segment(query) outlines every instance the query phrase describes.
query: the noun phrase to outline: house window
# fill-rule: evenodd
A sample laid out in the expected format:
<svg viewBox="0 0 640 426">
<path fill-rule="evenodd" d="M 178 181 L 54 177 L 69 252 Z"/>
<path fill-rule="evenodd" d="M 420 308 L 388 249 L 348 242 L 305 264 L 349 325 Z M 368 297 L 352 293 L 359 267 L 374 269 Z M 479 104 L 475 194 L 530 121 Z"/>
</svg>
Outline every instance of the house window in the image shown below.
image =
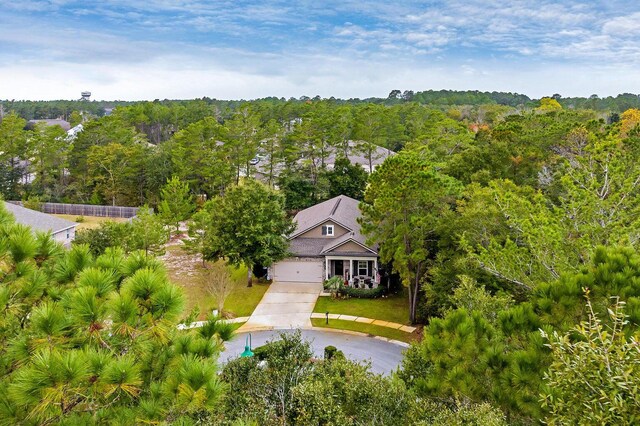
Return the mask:
<svg viewBox="0 0 640 426">
<path fill-rule="evenodd" d="M 333 236 L 334 234 L 334 226 L 332 225 L 323 225 L 322 228 L 322 235 L 325 236 Z"/>
<path fill-rule="evenodd" d="M 368 262 L 366 261 L 358 261 L 358 275 L 363 276 L 368 276 Z"/>
</svg>

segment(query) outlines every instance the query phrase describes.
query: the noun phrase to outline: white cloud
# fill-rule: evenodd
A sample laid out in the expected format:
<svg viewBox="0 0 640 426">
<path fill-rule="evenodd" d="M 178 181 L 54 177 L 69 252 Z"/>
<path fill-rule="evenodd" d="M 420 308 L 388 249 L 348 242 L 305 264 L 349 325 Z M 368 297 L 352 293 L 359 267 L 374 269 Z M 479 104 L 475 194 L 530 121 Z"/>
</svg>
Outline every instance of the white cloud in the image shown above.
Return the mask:
<svg viewBox="0 0 640 426">
<path fill-rule="evenodd" d="M 640 36 L 640 12 L 638 13 L 634 13 L 630 15 L 616 17 L 605 22 L 602 29 L 603 33 L 615 36 L 628 37 L 635 37 Z"/>
<path fill-rule="evenodd" d="M 633 68 L 605 67 L 577 67 L 554 64 L 524 64 L 518 67 L 500 62 L 475 61 L 471 64 L 452 65 L 435 62 L 431 65 L 419 67 L 405 61 L 385 61 L 317 55 L 282 57 L 264 62 L 261 68 L 226 66 L 224 58 L 214 57 L 195 60 L 191 57 L 168 55 L 144 62 L 119 64 L 108 67 L 96 64 L 77 64 L 58 62 L 45 65 L 17 64 L 0 67 L 0 93 L 8 99 L 74 99 L 83 90 L 91 90 L 95 99 L 115 99 L 196 98 L 205 96 L 222 99 L 247 99 L 269 96 L 298 97 L 302 95 L 330 97 L 356 97 L 385 96 L 394 88 L 415 90 L 441 89 L 513 91 L 539 97 L 558 92 L 565 96 L 588 96 L 593 93 L 609 95 L 625 92 L 640 92 L 640 71 Z"/>
<path fill-rule="evenodd" d="M 229 0 L 104 0 L 87 9 L 87 2 L 62 0 L 11 2 L 0 0 L 0 44 L 0 96 L 10 98 L 76 98 L 80 90 L 89 89 L 99 98 L 143 99 L 200 97 L 235 98 L 313 95 L 351 97 L 386 96 L 392 88 L 421 90 L 443 88 L 512 91 L 538 96 L 558 92 L 564 96 L 640 92 L 638 66 L 640 62 L 640 12 L 618 17 L 620 8 L 599 9 L 597 4 L 574 1 L 468 0 L 420 3 L 409 0 L 363 2 L 356 0 L 329 0 L 325 2 L 268 0 L 251 4 Z M 73 25 L 85 21 L 98 25 Z"/>
</svg>

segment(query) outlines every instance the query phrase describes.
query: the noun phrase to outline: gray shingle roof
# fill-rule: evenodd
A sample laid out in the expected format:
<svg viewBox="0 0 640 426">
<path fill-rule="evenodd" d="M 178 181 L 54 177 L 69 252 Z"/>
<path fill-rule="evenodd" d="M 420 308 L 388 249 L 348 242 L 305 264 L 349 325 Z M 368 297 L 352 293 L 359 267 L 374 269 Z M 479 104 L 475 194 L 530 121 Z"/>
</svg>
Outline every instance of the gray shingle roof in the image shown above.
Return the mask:
<svg viewBox="0 0 640 426">
<path fill-rule="evenodd" d="M 297 225 L 296 229 L 290 238 L 293 253 L 301 253 L 306 250 L 313 250 L 316 256 L 336 246 L 352 239 L 357 242 L 367 247 L 366 239 L 360 232 L 360 226 L 357 221 L 361 214 L 359 208 L 359 201 L 343 195 L 336 197 L 313 206 L 301 211 L 295 216 L 294 221 Z M 312 238 L 295 238 L 299 235 L 329 220 L 335 222 L 347 229 L 349 232 L 335 239 L 319 239 L 322 243 L 322 247 L 319 242 L 311 242 Z M 302 248 L 303 244 L 308 244 L 309 248 Z M 317 252 L 314 251 L 319 248 Z"/>
<path fill-rule="evenodd" d="M 353 232 L 349 232 L 337 238 L 333 239 L 325 240 L 325 244 L 322 251 L 323 254 L 328 252 L 352 240 L 355 241 L 368 248 L 375 251 L 374 249 L 367 246 L 366 243 L 366 238 L 359 233 Z"/>
<path fill-rule="evenodd" d="M 34 124 L 34 125 L 38 123 L 44 123 L 48 126 L 51 126 L 58 125 L 64 129 L 66 131 L 70 130 L 71 127 L 69 122 L 66 121 L 61 119 L 36 119 L 34 120 L 29 120 L 29 123 Z"/>
<path fill-rule="evenodd" d="M 348 143 L 347 157 L 352 164 L 356 164 L 362 166 L 369 172 L 369 160 L 368 155 L 363 152 L 368 149 L 362 147 L 367 145 L 362 142 L 358 141 L 349 140 Z M 370 145 L 371 153 L 371 164 L 374 168 L 382 163 L 390 156 L 395 155 L 395 152 L 383 147 L 375 145 Z M 337 151 L 332 151 L 326 160 L 326 164 L 332 168 L 335 163 L 336 159 L 339 155 Z"/>
<path fill-rule="evenodd" d="M 77 223 L 63 219 L 47 214 L 43 213 L 10 203 L 4 202 L 4 206 L 9 212 L 13 214 L 17 223 L 23 224 L 31 227 L 33 230 L 56 233 L 76 226 Z"/>
<path fill-rule="evenodd" d="M 290 241 L 289 250 L 293 255 L 298 256 L 320 256 L 324 246 L 326 243 L 326 239 L 320 238 L 296 238 Z"/>
<path fill-rule="evenodd" d="M 346 153 L 347 157 L 352 164 L 361 166 L 369 173 L 369 161 L 368 156 L 363 151 L 363 142 L 350 140 L 347 146 Z M 370 147 L 371 149 L 371 164 L 374 169 L 378 166 L 383 163 L 385 159 L 395 154 L 395 152 L 383 147 L 374 145 Z M 269 175 L 269 159 L 268 155 L 263 155 L 260 159 L 258 163 L 254 165 L 256 177 L 262 179 Z M 345 154 L 341 151 L 335 148 L 328 148 L 328 155 L 325 159 L 324 163 L 328 170 L 333 170 L 337 158 Z M 280 175 L 285 168 L 283 161 L 278 161 L 274 164 L 273 175 L 276 177 Z M 310 160 L 298 159 L 297 164 L 301 165 L 305 161 Z M 316 167 L 320 167 L 320 161 L 316 160 Z"/>
</svg>

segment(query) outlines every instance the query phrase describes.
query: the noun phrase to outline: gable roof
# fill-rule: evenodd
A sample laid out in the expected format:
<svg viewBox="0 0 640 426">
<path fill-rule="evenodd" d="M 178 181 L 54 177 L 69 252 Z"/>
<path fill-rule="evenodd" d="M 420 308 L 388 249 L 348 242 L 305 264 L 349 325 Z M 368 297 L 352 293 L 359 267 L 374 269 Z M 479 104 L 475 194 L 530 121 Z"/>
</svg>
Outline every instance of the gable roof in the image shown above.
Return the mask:
<svg viewBox="0 0 640 426">
<path fill-rule="evenodd" d="M 53 234 L 75 227 L 77 223 L 63 219 L 47 214 L 20 206 L 12 203 L 4 202 L 4 206 L 6 210 L 13 214 L 17 223 L 29 226 L 35 231 L 52 232 Z"/>
<path fill-rule="evenodd" d="M 48 126 L 53 126 L 57 125 L 61 127 L 66 131 L 70 130 L 71 127 L 69 122 L 66 121 L 61 119 L 32 119 L 34 120 L 29 120 L 29 124 L 33 126 L 39 123 L 43 123 L 47 125 Z"/>
<path fill-rule="evenodd" d="M 347 157 L 352 165 L 359 165 L 369 172 L 369 155 L 365 154 L 362 142 L 358 141 L 348 140 Z M 380 146 L 371 144 L 368 145 L 371 150 L 370 154 L 371 158 L 371 164 L 374 168 L 380 165 L 389 157 L 396 154 L 395 152 Z M 336 160 L 341 154 L 338 150 L 332 150 L 325 161 L 329 168 L 333 168 Z"/>
<path fill-rule="evenodd" d="M 341 236 L 335 239 L 320 239 L 324 243 L 318 254 L 327 252 L 351 240 L 376 254 L 374 249 L 370 247 L 366 244 L 366 238 L 361 234 L 358 219 L 362 216 L 359 207 L 359 201 L 344 195 L 341 195 L 315 205 L 301 211 L 295 216 L 296 229 L 289 238 L 293 241 L 300 235 L 326 222 L 331 221 L 345 228 L 348 232 Z M 305 238 L 300 239 L 310 243 L 311 239 Z M 320 242 L 314 242 L 314 247 L 319 246 Z M 295 242 L 294 246 L 300 245 L 300 242 Z"/>
<path fill-rule="evenodd" d="M 359 226 L 356 219 L 360 217 L 359 202 L 347 196 L 341 195 L 325 201 L 298 212 L 294 218 L 296 225 L 296 229 L 290 238 L 293 238 L 329 220 L 333 221 L 350 231 Z"/>
<path fill-rule="evenodd" d="M 375 250 L 367 246 L 362 242 L 355 238 L 355 232 L 349 232 L 335 239 L 331 239 L 323 246 L 321 254 L 325 254 L 349 242 L 353 242 L 361 247 L 366 250 L 377 254 Z"/>
<path fill-rule="evenodd" d="M 324 165 L 331 171 L 334 167 L 336 159 L 345 154 L 349 160 L 351 164 L 363 167 L 369 173 L 369 158 L 363 151 L 363 142 L 357 141 L 349 140 L 347 144 L 346 153 L 336 148 L 328 148 L 328 154 L 324 161 Z M 255 169 L 255 176 L 267 177 L 272 172 L 274 177 L 279 176 L 285 168 L 284 161 L 276 161 L 273 165 L 273 171 L 268 170 L 270 166 L 269 157 L 267 154 L 262 155 L 258 154 L 256 158 L 259 162 L 251 166 Z M 374 169 L 378 166 L 383 163 L 385 159 L 396 154 L 395 152 L 383 147 L 371 144 L 369 147 L 371 150 L 371 164 Z M 296 162 L 300 167 L 306 161 L 310 161 L 310 159 L 304 159 L 300 158 Z M 320 167 L 320 159 L 315 159 L 315 167 Z"/>
</svg>

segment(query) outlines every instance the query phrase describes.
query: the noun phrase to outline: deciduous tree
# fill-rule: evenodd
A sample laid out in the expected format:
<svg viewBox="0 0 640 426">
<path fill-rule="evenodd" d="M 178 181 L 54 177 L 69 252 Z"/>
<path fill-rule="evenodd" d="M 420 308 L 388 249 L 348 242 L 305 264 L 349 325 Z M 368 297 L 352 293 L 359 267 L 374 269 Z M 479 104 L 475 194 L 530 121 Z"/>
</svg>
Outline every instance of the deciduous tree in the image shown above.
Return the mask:
<svg viewBox="0 0 640 426">
<path fill-rule="evenodd" d="M 206 218 L 204 233 L 205 258 L 211 260 L 225 259 L 232 265 L 244 264 L 248 269 L 248 284 L 251 285 L 252 267 L 257 264 L 268 266 L 286 256 L 288 248 L 287 236 L 293 229 L 293 223 L 285 214 L 283 197 L 268 187 L 252 179 L 248 179 L 240 185 L 232 187 L 222 196 L 215 197 L 205 204 Z"/>
<path fill-rule="evenodd" d="M 640 419 L 640 352 L 636 337 L 627 337 L 624 332 L 627 321 L 623 308 L 624 302 L 619 302 L 609 310 L 610 326 L 603 323 L 587 301 L 587 309 L 589 318 L 566 334 L 555 332 L 551 335 L 541 332 L 552 352 L 552 361 L 544 376 L 546 386 L 542 395 L 542 406 L 547 410 L 546 423 L 550 425 L 574 424 L 579 425 L 633 425 Z"/>
</svg>

